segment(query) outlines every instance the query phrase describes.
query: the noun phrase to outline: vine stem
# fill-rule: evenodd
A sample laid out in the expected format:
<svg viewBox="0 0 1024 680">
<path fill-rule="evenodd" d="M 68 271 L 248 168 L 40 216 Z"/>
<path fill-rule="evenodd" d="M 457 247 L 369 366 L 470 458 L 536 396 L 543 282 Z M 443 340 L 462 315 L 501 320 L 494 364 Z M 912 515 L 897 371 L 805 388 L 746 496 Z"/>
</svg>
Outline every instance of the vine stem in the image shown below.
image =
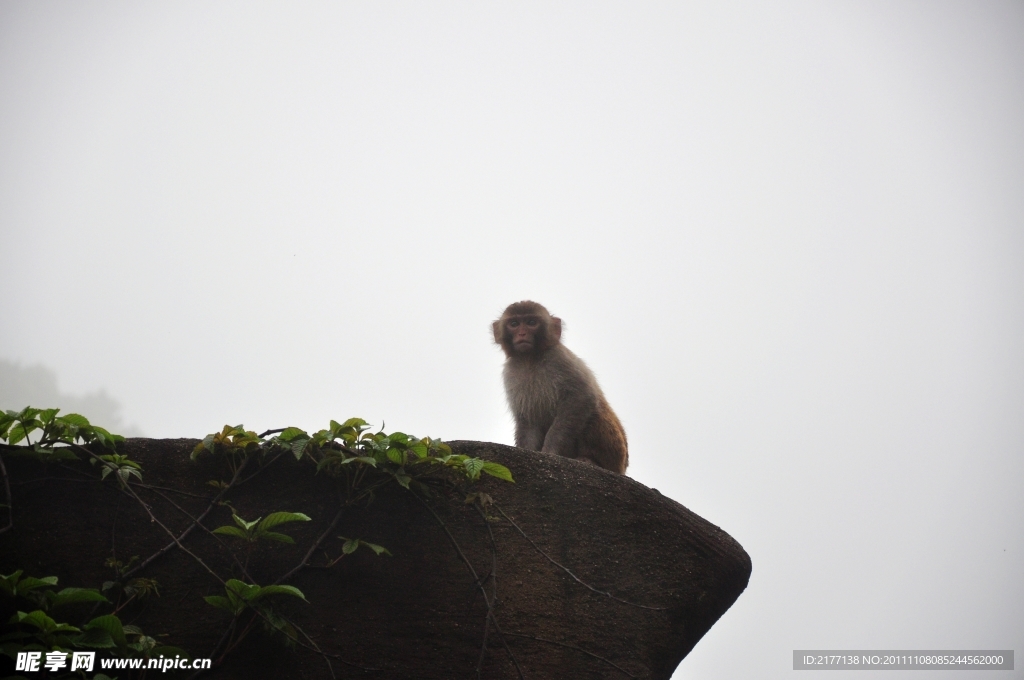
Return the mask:
<svg viewBox="0 0 1024 680">
<path fill-rule="evenodd" d="M 125 573 L 122 578 L 128 578 L 148 565 L 161 556 L 169 551 L 176 545 L 180 545 L 180 541 L 184 540 L 205 518 L 216 506 L 220 500 L 233 486 L 250 459 L 246 457 L 236 469 L 231 480 L 212 500 L 204 512 L 177 537 L 171 534 L 173 541 L 136 566 Z M 98 458 L 86 449 L 84 449 L 91 457 Z"/>
<path fill-rule="evenodd" d="M 486 590 L 485 585 L 477 574 L 475 569 L 446 525 L 428 503 L 416 493 L 410 490 L 411 494 L 430 512 L 442 528 L 460 557 L 469 570 L 477 586 L 483 595 L 488 610 L 486 616 L 494 626 L 507 652 L 515 667 L 520 680 L 524 680 L 524 676 L 515 656 L 504 637 L 504 634 L 493 613 L 493 603 Z"/>
<path fill-rule="evenodd" d="M 315 551 L 333 530 L 339 521 L 345 509 L 344 506 L 339 509 L 328 527 L 314 543 L 307 552 L 300 563 L 293 568 L 274 582 L 275 585 L 287 580 L 307 565 L 310 558 Z"/>
<path fill-rule="evenodd" d="M 178 504 L 156 489 L 156 487 L 148 487 L 140 484 L 143 488 L 147 488 L 154 493 L 162 498 L 168 503 L 173 506 L 202 529 L 209 535 L 225 550 L 229 553 L 234 564 L 238 566 L 242 574 L 251 581 L 256 582 L 248 572 L 246 566 L 240 562 L 233 551 L 221 540 L 219 536 L 196 520 L 192 515 Z"/>
<path fill-rule="evenodd" d="M 494 507 L 534 548 L 540 554 L 552 564 L 562 570 L 580 584 L 593 592 L 610 598 L 621 603 L 631 606 L 647 610 L 658 611 L 665 611 L 669 609 L 668 607 L 654 607 L 643 605 L 628 601 L 611 594 L 610 592 L 600 590 L 583 581 L 578 577 L 569 569 L 552 558 L 537 545 L 496 503 Z"/>
<path fill-rule="evenodd" d="M 151 521 L 159 525 L 172 539 L 171 547 L 176 546 L 194 559 L 219 582 L 226 587 L 226 582 L 199 557 L 193 553 L 180 542 L 199 522 L 193 523 L 180 537 L 176 537 L 174 533 L 154 515 L 151 509 L 139 496 L 129 483 L 125 481 L 122 485 L 135 499 L 142 507 L 149 516 Z M 107 462 L 86 448 L 76 444 L 75 447 L 103 465 L 112 469 L 117 475 L 117 467 Z M 144 565 L 140 565 L 125 574 L 125 578 L 139 569 Z M 157 555 L 161 554 L 170 548 L 158 552 Z M 147 563 L 153 559 L 155 554 Z"/>
<path fill-rule="evenodd" d="M 482 510 L 480 502 L 474 502 L 473 505 L 483 520 L 488 533 L 491 550 L 492 563 L 490 573 L 484 580 L 485 582 L 489 578 L 492 582 L 492 594 L 491 599 L 492 603 L 497 603 L 497 549 L 492 529 L 486 515 Z M 493 607 L 489 606 L 489 616 L 485 618 L 483 640 L 476 670 L 478 679 L 480 678 L 487 648 L 487 642 L 492 614 Z"/>
<path fill-rule="evenodd" d="M 611 666 L 625 675 L 630 678 L 637 678 L 636 677 L 613 662 L 605 658 L 574 645 L 553 640 L 530 635 L 508 632 L 507 635 L 524 638 L 555 645 L 578 651 Z"/>
</svg>

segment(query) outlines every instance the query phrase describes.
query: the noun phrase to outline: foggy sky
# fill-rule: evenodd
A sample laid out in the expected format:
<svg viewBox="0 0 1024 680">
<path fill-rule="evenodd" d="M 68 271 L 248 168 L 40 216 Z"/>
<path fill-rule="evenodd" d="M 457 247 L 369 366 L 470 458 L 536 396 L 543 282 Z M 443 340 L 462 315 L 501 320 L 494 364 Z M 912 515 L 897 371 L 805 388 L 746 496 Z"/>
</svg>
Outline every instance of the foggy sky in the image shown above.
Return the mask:
<svg viewBox="0 0 1024 680">
<path fill-rule="evenodd" d="M 60 395 L 108 394 L 148 437 L 201 437 L 229 422 L 261 430 L 292 425 L 314 430 L 355 415 L 418 436 L 512 442 L 490 323 L 513 300 L 536 299 L 565 320 L 564 342 L 592 367 L 630 436 L 630 474 L 730 532 L 753 557 L 751 585 L 680 666 L 676 678 L 790 678 L 793 648 L 1024 649 L 1024 455 L 1024 5 L 1018 2 L 654 3 L 24 3 L 0 2 L 0 360 L 55 372 Z"/>
</svg>

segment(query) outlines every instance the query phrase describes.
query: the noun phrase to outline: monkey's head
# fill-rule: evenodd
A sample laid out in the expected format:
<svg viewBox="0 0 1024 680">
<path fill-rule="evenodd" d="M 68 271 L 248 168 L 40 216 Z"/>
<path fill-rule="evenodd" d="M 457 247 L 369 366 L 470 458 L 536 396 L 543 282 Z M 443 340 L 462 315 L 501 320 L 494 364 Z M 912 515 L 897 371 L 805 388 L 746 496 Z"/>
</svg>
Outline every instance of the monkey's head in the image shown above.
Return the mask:
<svg viewBox="0 0 1024 680">
<path fill-rule="evenodd" d="M 537 357 L 560 342 L 561 330 L 561 319 L 550 315 L 545 307 L 533 301 L 521 301 L 509 305 L 499 319 L 492 324 L 495 342 L 501 345 L 507 357 Z"/>
</svg>

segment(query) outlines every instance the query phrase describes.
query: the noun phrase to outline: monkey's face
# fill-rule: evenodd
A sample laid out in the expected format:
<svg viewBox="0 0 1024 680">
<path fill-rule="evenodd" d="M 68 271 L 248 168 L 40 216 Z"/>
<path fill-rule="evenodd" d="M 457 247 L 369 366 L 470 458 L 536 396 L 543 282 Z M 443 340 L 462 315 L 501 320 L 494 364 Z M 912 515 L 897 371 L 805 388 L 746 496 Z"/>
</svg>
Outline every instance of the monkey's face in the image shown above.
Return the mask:
<svg viewBox="0 0 1024 680">
<path fill-rule="evenodd" d="M 511 317 L 506 322 L 506 335 L 511 341 L 512 347 L 517 354 L 527 354 L 534 351 L 543 335 L 541 320 L 535 316 L 527 316 L 523 317 Z"/>
</svg>

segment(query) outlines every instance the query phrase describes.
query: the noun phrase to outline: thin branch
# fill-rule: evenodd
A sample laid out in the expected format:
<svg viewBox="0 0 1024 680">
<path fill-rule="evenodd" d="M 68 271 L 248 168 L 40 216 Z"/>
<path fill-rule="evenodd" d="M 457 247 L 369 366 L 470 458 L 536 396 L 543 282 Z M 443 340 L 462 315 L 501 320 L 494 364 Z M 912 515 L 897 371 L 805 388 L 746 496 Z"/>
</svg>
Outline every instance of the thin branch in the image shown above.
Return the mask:
<svg viewBox="0 0 1024 680">
<path fill-rule="evenodd" d="M 487 614 L 502 640 L 503 644 L 513 663 L 521 680 L 524 676 L 512 651 L 505 640 L 500 626 L 493 613 L 493 605 L 484 585 L 474 568 L 451 533 L 447 526 L 430 505 L 416 493 L 410 490 L 411 494 L 430 512 L 442 528 L 462 560 L 469 570 L 477 586 L 481 591 L 488 609 Z"/>
<path fill-rule="evenodd" d="M 508 632 L 507 635 L 535 640 L 537 641 L 560 646 L 578 651 L 602 662 L 606 663 L 630 678 L 637 678 L 633 675 L 613 662 L 605 658 L 574 645 L 544 638 L 517 633 Z"/>
<path fill-rule="evenodd" d="M 552 558 L 537 545 L 496 503 L 494 507 L 534 548 L 539 553 L 552 564 L 562 570 L 577 582 L 593 592 L 606 596 L 614 600 L 627 605 L 647 610 L 658 611 L 664 611 L 670 609 L 667 607 L 652 607 L 631 602 L 613 595 L 609 592 L 600 590 L 583 581 L 578 577 L 569 569 Z"/>
<path fill-rule="evenodd" d="M 234 485 L 243 469 L 245 468 L 250 458 L 246 457 L 236 469 L 231 481 L 213 498 L 204 512 L 188 527 L 177 537 L 171 542 L 145 560 L 128 571 L 122 577 L 127 578 L 147 566 L 155 560 L 172 549 L 176 545 L 180 545 L 180 541 L 184 540 L 194 529 L 217 505 L 220 500 Z M 89 455 L 94 455 L 90 451 Z"/>
<path fill-rule="evenodd" d="M 178 510 L 208 534 L 230 555 L 232 560 L 239 568 L 242 574 L 252 582 L 255 583 L 255 579 L 249 574 L 246 568 L 238 559 L 234 551 L 229 548 L 215 533 L 193 517 L 190 513 L 175 502 L 159 491 L 155 491 L 156 487 L 147 487 L 154 493 L 158 495 Z"/>
<path fill-rule="evenodd" d="M 155 516 L 150 508 L 138 495 L 129 483 L 125 482 L 121 486 L 134 497 L 147 513 L 151 521 L 160 526 L 172 539 L 171 547 L 176 546 L 194 559 L 220 583 L 226 585 L 225 581 L 200 558 L 189 550 L 181 543 L 181 539 L 195 527 L 198 522 L 193 523 L 180 537 L 176 537 L 174 533 Z M 103 465 L 113 469 L 116 475 L 117 471 L 116 466 L 107 462 L 86 448 L 78 445 L 73 445 L 78 449 Z M 125 574 L 124 578 L 141 568 L 141 564 Z M 166 551 L 162 551 L 149 559 L 147 563 L 157 556 Z"/>
<path fill-rule="evenodd" d="M 207 495 L 202 495 L 184 491 L 183 490 L 166 487 L 151 485 L 139 482 L 135 482 L 135 485 L 141 488 L 152 490 L 161 490 L 195 498 L 198 498 L 209 501 L 210 497 Z"/>
<path fill-rule="evenodd" d="M 492 594 L 490 602 L 488 606 L 488 614 L 485 618 L 484 631 L 480 654 L 476 670 L 477 676 L 480 679 L 487 648 L 487 641 L 490 627 L 490 623 L 494 616 L 493 610 L 497 600 L 497 561 L 496 557 L 497 553 L 496 545 L 490 525 L 485 514 L 481 508 L 479 503 L 472 503 L 483 520 L 488 531 L 490 542 L 492 562 L 491 570 L 488 575 L 484 577 L 484 585 L 489 577 L 492 581 Z"/>
<path fill-rule="evenodd" d="M 216 658 L 221 646 L 225 644 L 228 640 L 229 636 L 237 625 L 237 621 L 238 615 L 235 615 L 222 635 L 212 649 L 207 658 L 213 659 Z M 206 669 L 199 669 L 196 672 L 189 676 L 187 680 L 193 680 L 201 675 Z"/>
<path fill-rule="evenodd" d="M 300 563 L 295 567 L 275 581 L 274 586 L 290 578 L 296 573 L 306 566 L 310 558 L 315 551 L 333 530 L 343 514 L 345 508 L 343 505 L 338 511 L 328 527 L 314 543 L 307 552 Z"/>
<path fill-rule="evenodd" d="M 300 633 L 305 637 L 312 649 L 322 657 L 327 664 L 332 680 L 336 680 L 336 679 L 330 659 L 319 647 L 311 637 L 305 633 L 306 632 L 292 622 L 288 622 Z M 303 644 L 296 639 L 295 642 L 298 644 Z"/>
<path fill-rule="evenodd" d="M 240 480 L 236 483 L 230 484 L 231 488 L 237 488 L 248 482 L 266 469 L 285 453 L 285 450 L 277 454 L 246 478 Z"/>
</svg>

